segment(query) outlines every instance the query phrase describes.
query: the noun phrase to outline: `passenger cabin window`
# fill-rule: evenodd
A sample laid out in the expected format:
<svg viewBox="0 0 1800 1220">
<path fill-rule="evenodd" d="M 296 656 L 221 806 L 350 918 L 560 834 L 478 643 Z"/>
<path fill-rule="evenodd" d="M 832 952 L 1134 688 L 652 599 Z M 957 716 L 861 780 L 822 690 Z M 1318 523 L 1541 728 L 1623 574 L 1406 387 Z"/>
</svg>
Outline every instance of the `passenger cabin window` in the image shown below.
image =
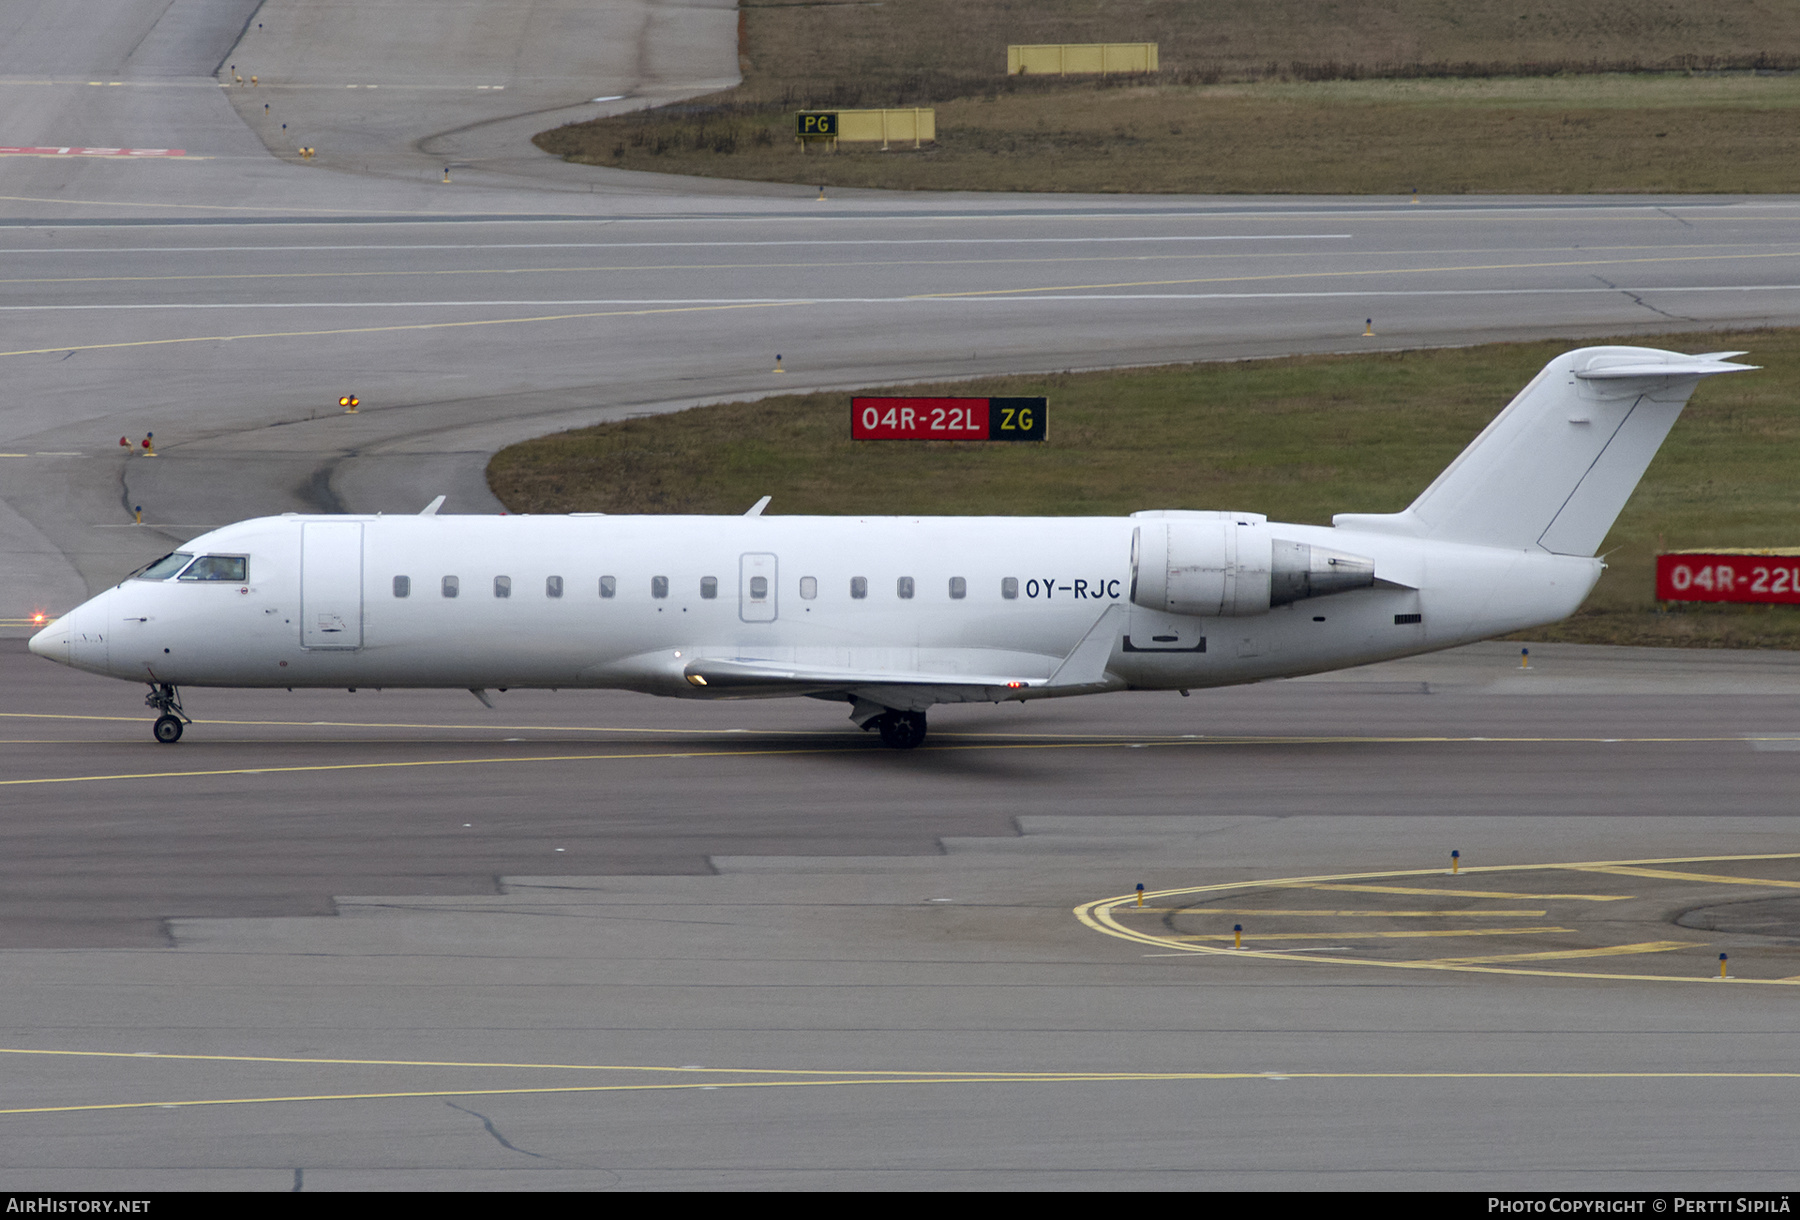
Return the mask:
<svg viewBox="0 0 1800 1220">
<path fill-rule="evenodd" d="M 914 596 L 915 584 L 913 577 L 898 577 L 896 584 L 897 596 L 902 599 L 910 599 Z"/>
<path fill-rule="evenodd" d="M 562 598 L 564 589 L 563 580 L 561 576 L 552 575 L 546 578 L 546 598 Z"/>
<path fill-rule="evenodd" d="M 767 576 L 755 575 L 750 578 L 749 587 L 749 594 L 752 601 L 763 601 L 767 599 L 769 591 L 769 584 Z"/>
<path fill-rule="evenodd" d="M 183 581 L 212 581 L 241 583 L 247 580 L 247 558 L 240 556 L 205 555 L 199 558 L 182 573 L 179 579 Z"/>
<path fill-rule="evenodd" d="M 512 590 L 512 584 L 510 576 L 495 576 L 493 583 L 493 589 L 495 598 L 509 598 Z"/>
<path fill-rule="evenodd" d="M 193 557 L 192 553 L 182 553 L 178 552 L 166 555 L 148 566 L 137 574 L 137 579 L 152 580 L 165 580 L 179 572 Z"/>
<path fill-rule="evenodd" d="M 394 598 L 407 598 L 410 594 L 410 577 L 401 575 L 394 577 L 392 583 Z"/>
<path fill-rule="evenodd" d="M 445 576 L 442 580 L 442 597 L 447 598 L 456 598 L 459 593 L 459 578 L 455 576 Z"/>
<path fill-rule="evenodd" d="M 653 598 L 664 599 L 668 597 L 669 591 L 669 579 L 665 576 L 654 576 L 651 582 L 651 589 Z"/>
<path fill-rule="evenodd" d="M 1001 590 L 1003 598 L 1008 600 L 1017 599 L 1019 592 L 1019 580 L 1015 577 L 1007 577 L 1002 579 L 1002 586 Z"/>
<path fill-rule="evenodd" d="M 716 599 L 718 592 L 718 579 L 712 576 L 702 577 L 700 584 L 700 596 L 704 599 Z"/>
<path fill-rule="evenodd" d="M 599 595 L 603 598 L 613 598 L 616 594 L 616 580 L 614 576 L 607 575 L 599 578 Z"/>
<path fill-rule="evenodd" d="M 816 578 L 811 576 L 801 577 L 799 584 L 799 591 L 801 598 L 809 600 L 816 599 L 818 592 L 818 583 Z"/>
<path fill-rule="evenodd" d="M 953 599 L 962 599 L 966 597 L 966 583 L 965 578 L 959 576 L 949 578 L 949 596 Z"/>
<path fill-rule="evenodd" d="M 850 586 L 850 594 L 853 599 L 865 599 L 868 594 L 868 582 L 866 577 L 857 576 L 851 579 Z"/>
</svg>

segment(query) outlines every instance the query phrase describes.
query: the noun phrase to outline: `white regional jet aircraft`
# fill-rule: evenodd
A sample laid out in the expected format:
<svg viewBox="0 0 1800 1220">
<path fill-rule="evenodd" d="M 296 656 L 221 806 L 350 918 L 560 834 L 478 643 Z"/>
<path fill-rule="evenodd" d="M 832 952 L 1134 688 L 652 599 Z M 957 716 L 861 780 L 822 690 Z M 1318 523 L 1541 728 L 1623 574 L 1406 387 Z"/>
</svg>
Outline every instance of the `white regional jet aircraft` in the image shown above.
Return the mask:
<svg viewBox="0 0 1800 1220">
<path fill-rule="evenodd" d="M 853 722 L 903 749 L 922 742 L 934 703 L 1019 701 L 1127 689 L 1187 690 L 1323 671 L 1444 648 L 1561 619 L 1577 609 L 1605 566 L 1594 554 L 1701 377 L 1753 367 L 1725 362 L 1740 351 L 1693 356 L 1637 347 L 1591 347 L 1556 357 L 1408 508 L 1395 514 L 1337 514 L 1331 527 L 1275 523 L 1256 513 L 1155 510 L 1120 518 L 846 518 L 761 516 L 767 497 L 744 516 L 437 516 L 441 497 L 419 515 L 262 517 L 209 532 L 56 620 L 29 641 L 33 653 L 80 669 L 149 684 L 158 741 L 176 742 L 186 722 L 179 686 L 466 688 L 490 707 L 488 687 L 607 687 L 697 699 L 803 696 L 848 703 Z"/>
</svg>

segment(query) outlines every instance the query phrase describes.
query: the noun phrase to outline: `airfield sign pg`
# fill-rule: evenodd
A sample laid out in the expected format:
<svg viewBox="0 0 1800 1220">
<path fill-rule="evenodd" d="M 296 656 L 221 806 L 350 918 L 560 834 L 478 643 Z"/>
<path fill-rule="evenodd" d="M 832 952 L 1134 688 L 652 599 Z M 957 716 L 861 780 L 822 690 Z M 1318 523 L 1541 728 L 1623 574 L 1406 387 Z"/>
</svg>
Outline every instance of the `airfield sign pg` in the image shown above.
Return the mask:
<svg viewBox="0 0 1800 1220">
<path fill-rule="evenodd" d="M 885 440 L 1040 441 L 1047 440 L 1047 399 L 1042 397 L 952 398 L 891 398 L 857 397 L 852 402 L 852 439 Z"/>
</svg>

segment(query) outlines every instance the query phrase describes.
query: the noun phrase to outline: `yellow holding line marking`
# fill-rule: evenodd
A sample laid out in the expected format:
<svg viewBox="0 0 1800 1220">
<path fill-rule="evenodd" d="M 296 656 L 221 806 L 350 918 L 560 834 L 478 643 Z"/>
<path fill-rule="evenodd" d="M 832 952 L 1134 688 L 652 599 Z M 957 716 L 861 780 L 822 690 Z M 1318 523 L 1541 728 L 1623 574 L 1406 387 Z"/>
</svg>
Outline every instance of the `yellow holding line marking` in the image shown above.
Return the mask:
<svg viewBox="0 0 1800 1220">
<path fill-rule="evenodd" d="M 1184 952 L 1276 961 L 1417 970 L 1431 970 L 1615 981 L 1720 982 L 1711 973 L 1677 976 L 1541 969 L 1478 963 L 1507 960 L 1508 954 L 1497 958 L 1388 961 L 1212 946 L 1133 929 L 1117 921 L 1117 915 L 1137 909 L 1138 892 L 1080 904 L 1072 912 L 1081 923 L 1098 932 L 1135 943 Z M 1442 868 L 1434 868 L 1229 882 L 1144 892 L 1142 899 L 1170 899 L 1188 895 L 1277 887 L 1388 890 L 1398 887 L 1355 886 L 1344 883 L 1387 878 L 1447 875 Z M 1756 854 L 1463 867 L 1461 874 L 1562 871 L 1607 872 L 1637 870 L 1652 877 L 1658 875 L 1649 866 L 1662 865 L 1800 859 L 1800 853 L 1760 853 Z M 1644 947 L 1658 941 L 1580 951 L 1579 955 L 1591 957 L 1667 951 Z M 1800 985 L 1799 976 L 1775 979 L 1732 978 L 1724 981 L 1758 985 Z M 1502 897 L 1586 897 L 1582 896 L 1521 895 L 1507 893 Z M 1667 874 L 1670 879 L 1699 879 L 1700 875 Z M 1437 894 L 1457 891 L 1400 890 L 1404 892 Z M 1343 935 L 1335 932 L 1312 934 L 1305 939 Z M 1669 942 L 1683 948 L 1703 947 L 1685 942 Z M 1747 879 L 1744 884 L 1771 884 Z M 1775 882 L 1776 887 L 1793 883 Z"/>
</svg>

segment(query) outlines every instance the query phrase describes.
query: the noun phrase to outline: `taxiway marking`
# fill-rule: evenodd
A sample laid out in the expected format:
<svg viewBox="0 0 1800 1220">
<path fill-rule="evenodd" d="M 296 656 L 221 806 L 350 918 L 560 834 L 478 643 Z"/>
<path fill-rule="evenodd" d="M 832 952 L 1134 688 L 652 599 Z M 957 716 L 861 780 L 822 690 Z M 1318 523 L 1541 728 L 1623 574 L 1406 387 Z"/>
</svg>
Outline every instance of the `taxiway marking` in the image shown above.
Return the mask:
<svg viewBox="0 0 1800 1220">
<path fill-rule="evenodd" d="M 132 348 L 190 343 L 329 336 L 541 323 L 625 316 L 637 316 L 762 308 L 778 308 L 800 303 L 779 301 L 583 312 L 520 318 L 486 319 L 303 331 L 269 332 L 234 335 L 191 336 L 150 340 L 56 346 L 47 348 L 0 351 L 0 357 L 63 352 Z"/>
<path fill-rule="evenodd" d="M 1417 929 L 1363 932 L 1334 930 L 1325 935 L 1339 939 L 1366 939 L 1510 936 L 1546 933 L 1574 933 L 1577 929 L 1549 926 L 1503 928 L 1424 930 Z M 1319 940 L 1322 934 L 1317 931 L 1302 933 L 1241 934 L 1244 941 L 1301 940 Z M 1187 934 L 1167 936 L 1161 939 L 1172 942 L 1198 942 L 1231 941 L 1240 934 L 1228 932 L 1213 934 Z"/>
<path fill-rule="evenodd" d="M 1286 260 L 1317 259 L 1317 252 L 1260 252 L 1194 253 L 1165 251 L 1156 253 L 943 259 L 860 259 L 828 261 L 703 263 L 664 263 L 367 270 L 284 271 L 0 278 L 0 284 L 76 284 L 157 282 L 397 278 L 590 274 L 794 270 L 937 267 L 1049 266 L 1063 264 L 1277 259 Z M 1732 242 L 1655 246 L 1615 247 L 1619 251 L 1684 249 L 1709 251 L 1706 255 L 1493 264 L 1479 267 L 1392 267 L 1357 270 L 1148 282 L 1153 285 L 1337 276 L 1403 274 L 1415 271 L 1506 270 L 1622 263 L 1793 257 L 1800 254 L 1794 250 L 1768 250 L 1729 255 L 1717 253 L 1763 243 Z M 1358 258 L 1432 258 L 1470 251 L 1355 251 L 1343 256 Z M 990 290 L 1002 293 L 1082 290 L 1091 287 L 1136 287 L 1132 284 Z M 914 299 L 981 294 L 977 293 L 935 294 L 911 294 L 897 299 Z M 333 247 L 350 253 L 384 247 Z M 966 239 L 975 244 L 998 244 L 980 239 Z M 0 250 L 0 255 L 36 252 Z M 657 248 L 664 243 L 641 243 L 646 248 Z M 459 249 L 431 245 L 422 249 Z M 1002 239 L 1028 243 L 1035 239 Z M 1593 248 L 1584 248 L 1584 253 L 1599 252 Z M 741 243 L 717 243 L 725 247 Z M 117 253 L 98 249 L 94 253 Z"/>
<path fill-rule="evenodd" d="M 1445 917 L 1544 917 L 1547 910 L 1512 909 L 1406 910 L 1357 910 L 1208 907 L 1191 907 L 1137 908 L 1132 911 L 1172 913 L 1185 915 L 1196 914 L 1253 915 L 1292 917 L 1369 917 L 1374 918 Z"/>
<path fill-rule="evenodd" d="M 830 754 L 863 749 L 867 743 L 846 735 L 832 744 L 805 747 L 745 748 L 507 756 L 286 765 L 0 779 L 0 787 L 270 774 L 543 763 Z M 1102 749 L 1304 745 L 1315 744 L 1455 744 L 1604 742 L 1608 743 L 1743 742 L 1740 736 L 1713 738 L 1569 738 L 1339 737 L 1151 739 L 1121 737 L 1096 740 L 1087 735 L 1071 740 L 1013 737 L 984 742 L 960 741 L 923 747 L 937 752 L 1023 750 Z M 730 730 L 684 730 L 695 735 L 721 734 Z M 1258 884 L 1303 886 L 1302 879 Z M 466 726 L 477 731 L 494 731 L 500 726 Z M 1514 894 L 1507 897 L 1542 898 L 1546 895 Z M 1436 894 L 1442 891 L 1397 891 Z M 795 731 L 785 731 L 795 736 L 810 735 Z M 1177 889 L 1166 894 L 1194 892 Z M 322 722 L 291 722 L 300 725 Z"/>
<path fill-rule="evenodd" d="M 1710 982 L 1792 986 L 1800 982 L 1800 977 L 1762 979 L 1734 977 L 1722 980 L 1710 974 L 1668 975 L 1560 970 L 1525 966 L 1527 960 L 1552 960 L 1535 954 L 1407 960 L 1402 961 L 1322 956 L 1320 951 L 1290 953 L 1198 943 L 1201 938 L 1152 932 L 1127 926 L 1119 919 L 1137 910 L 1138 893 L 1084 903 L 1072 910 L 1078 921 L 1098 932 L 1140 944 L 1198 954 L 1329 965 L 1502 974 L 1615 981 Z M 1758 854 L 1464 867 L 1461 874 L 1584 872 L 1702 882 L 1725 876 L 1656 869 L 1660 865 L 1789 860 L 1800 860 L 1800 853 L 1762 853 Z M 1439 894 L 1459 891 L 1357 885 L 1353 883 L 1389 878 L 1445 876 L 1445 870 L 1437 868 L 1231 882 L 1144 892 L 1143 899 L 1177 899 L 1190 895 L 1273 888 L 1322 888 Z M 1600 958 L 1706 947 L 1704 942 L 1641 942 L 1557 952 L 1556 957 Z M 1618 899 L 1625 896 L 1493 894 L 1498 897 Z M 1334 931 L 1289 936 L 1293 939 L 1358 938 L 1357 934 Z M 1783 888 L 1796 886 L 1793 882 L 1730 878 L 1744 884 Z M 1208 939 L 1224 941 L 1236 934 L 1222 934 Z"/>
<path fill-rule="evenodd" d="M 1536 262 L 1290 273 L 1073 285 L 919 294 L 918 299 L 1012 295 L 1017 294 L 1167 286 L 1189 284 L 1294 279 L 1335 279 L 1379 275 L 1424 274 L 1611 266 L 1705 261 L 1709 262 L 1800 257 L 1800 250 L 1777 252 Z"/>
<path fill-rule="evenodd" d="M 1731 884 L 1800 889 L 1800 882 L 1681 872 L 1611 865 L 1581 867 L 1579 871 L 1714 884 Z"/>
<path fill-rule="evenodd" d="M 0 1054 L 136 1060 L 141 1063 L 174 1060 L 227 1063 L 456 1069 L 518 1070 L 651 1075 L 660 1079 L 622 1083 L 416 1089 L 81 1103 L 0 1108 L 0 1115 L 56 1114 L 331 1101 L 358 1101 L 481 1096 L 534 1096 L 593 1093 L 771 1088 L 917 1085 L 1150 1083 L 1320 1080 L 1459 1081 L 1606 1081 L 1800 1080 L 1800 1071 L 1460 1071 L 1362 1072 L 1242 1070 L 1167 1072 L 1125 1071 L 988 1071 L 861 1069 L 851 1070 L 683 1067 L 620 1065 L 441 1062 L 116 1052 L 56 1051 L 0 1048 Z M 673 1081 L 672 1074 L 700 1079 Z"/>
</svg>

